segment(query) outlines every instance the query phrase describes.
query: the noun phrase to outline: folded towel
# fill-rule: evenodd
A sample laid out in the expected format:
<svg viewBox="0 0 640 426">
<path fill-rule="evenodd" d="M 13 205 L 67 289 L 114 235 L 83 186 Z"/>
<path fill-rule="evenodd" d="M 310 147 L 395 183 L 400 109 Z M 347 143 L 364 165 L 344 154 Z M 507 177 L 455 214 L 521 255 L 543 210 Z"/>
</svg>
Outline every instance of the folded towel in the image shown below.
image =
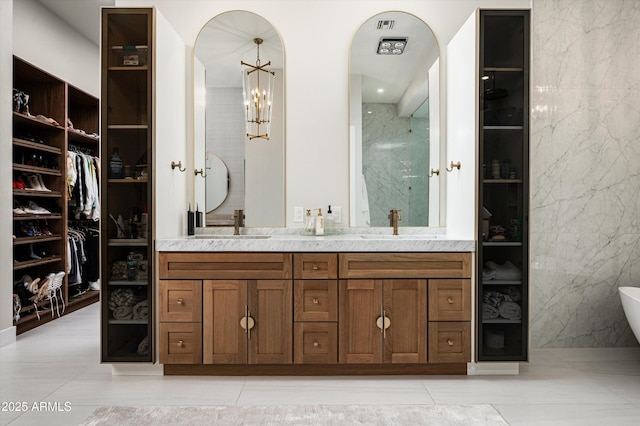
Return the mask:
<svg viewBox="0 0 640 426">
<path fill-rule="evenodd" d="M 109 309 L 114 310 L 120 306 L 129 306 L 134 307 L 140 300 L 140 298 L 136 296 L 134 290 L 130 288 L 121 287 L 116 289 L 111 293 L 110 298 L 108 303 Z"/>
<path fill-rule="evenodd" d="M 521 280 L 521 271 L 514 265 L 510 261 L 506 261 L 503 265 L 499 265 L 491 261 L 486 262 L 486 267 L 490 270 L 495 270 L 495 277 L 492 279 L 501 280 Z M 483 273 L 484 276 L 484 270 Z"/>
<path fill-rule="evenodd" d="M 509 295 L 496 291 L 485 291 L 483 297 L 483 302 L 489 305 L 497 308 L 501 304 L 506 301 L 514 301 Z"/>
<path fill-rule="evenodd" d="M 133 310 L 133 319 L 137 319 L 144 320 L 148 319 L 149 313 L 148 301 L 147 300 L 143 300 L 135 305 L 132 310 Z"/>
<path fill-rule="evenodd" d="M 488 268 L 483 268 L 482 273 L 483 282 L 484 281 L 491 280 L 496 278 L 496 274 L 497 274 L 496 270 Z"/>
<path fill-rule="evenodd" d="M 507 286 L 505 289 L 506 293 L 511 299 L 512 301 L 516 301 L 516 302 L 521 300 L 521 293 L 519 287 L 515 286 Z"/>
<path fill-rule="evenodd" d="M 483 319 L 493 319 L 498 318 L 499 314 L 499 310 L 495 307 L 485 303 L 483 303 L 482 310 L 482 315 Z"/>
<path fill-rule="evenodd" d="M 113 311 L 113 317 L 114 319 L 123 320 L 129 320 L 133 318 L 133 308 L 129 306 L 118 306 L 120 307 L 116 307 Z"/>
<path fill-rule="evenodd" d="M 137 350 L 138 355 L 143 356 L 145 356 L 149 354 L 149 339 L 147 335 L 139 344 Z"/>
<path fill-rule="evenodd" d="M 512 320 L 516 320 L 521 318 L 521 309 L 519 305 L 515 302 L 508 301 L 501 304 L 498 308 L 500 314 L 503 318 Z"/>
</svg>

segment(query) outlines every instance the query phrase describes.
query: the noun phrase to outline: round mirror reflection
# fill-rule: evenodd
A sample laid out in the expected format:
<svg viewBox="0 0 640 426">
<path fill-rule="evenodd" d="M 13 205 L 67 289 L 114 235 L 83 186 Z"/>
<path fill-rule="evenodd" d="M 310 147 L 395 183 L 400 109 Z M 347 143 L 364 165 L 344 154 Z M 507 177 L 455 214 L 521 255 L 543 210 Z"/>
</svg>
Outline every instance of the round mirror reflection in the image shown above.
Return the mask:
<svg viewBox="0 0 640 426">
<path fill-rule="evenodd" d="M 207 152 L 205 161 L 206 167 L 206 208 L 205 212 L 214 212 L 226 200 L 230 185 L 230 178 L 227 167 L 223 160 L 218 156 L 210 152 Z"/>
<path fill-rule="evenodd" d="M 396 11 L 378 14 L 366 21 L 359 29 L 353 39 L 350 52 L 350 206 L 352 226 L 389 226 L 388 214 L 391 209 L 401 209 L 401 226 L 439 226 L 439 175 L 428 176 L 431 168 L 438 169 L 440 137 L 438 132 L 439 80 L 439 50 L 434 34 L 423 21 L 411 14 Z"/>
</svg>

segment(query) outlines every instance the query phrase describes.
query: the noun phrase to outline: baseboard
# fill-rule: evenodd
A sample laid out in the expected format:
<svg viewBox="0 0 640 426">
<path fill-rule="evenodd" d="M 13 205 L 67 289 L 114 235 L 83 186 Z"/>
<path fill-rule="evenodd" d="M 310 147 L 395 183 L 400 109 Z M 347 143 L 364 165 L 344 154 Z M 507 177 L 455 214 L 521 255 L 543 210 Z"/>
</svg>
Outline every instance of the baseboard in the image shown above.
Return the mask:
<svg viewBox="0 0 640 426">
<path fill-rule="evenodd" d="M 519 375 L 519 362 L 485 362 L 483 363 L 467 363 L 467 375 Z"/>
<path fill-rule="evenodd" d="M 5 329 L 1 330 L 0 331 L 0 347 L 3 347 L 16 342 L 16 326 L 12 326 Z"/>
<path fill-rule="evenodd" d="M 144 364 L 126 363 L 121 364 L 112 364 L 112 376 L 151 376 L 155 375 L 162 376 L 163 374 L 163 366 L 160 364 Z"/>
</svg>

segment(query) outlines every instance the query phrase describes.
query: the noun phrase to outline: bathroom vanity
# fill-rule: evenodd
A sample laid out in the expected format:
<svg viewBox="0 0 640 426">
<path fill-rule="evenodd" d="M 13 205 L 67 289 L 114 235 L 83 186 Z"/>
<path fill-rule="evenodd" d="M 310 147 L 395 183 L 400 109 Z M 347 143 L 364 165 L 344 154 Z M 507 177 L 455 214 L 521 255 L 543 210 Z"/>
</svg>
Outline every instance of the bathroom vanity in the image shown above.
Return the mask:
<svg viewBox="0 0 640 426">
<path fill-rule="evenodd" d="M 301 374 L 466 374 L 467 362 L 471 361 L 471 252 L 475 243 L 421 237 L 392 239 L 387 236 L 362 236 L 308 237 L 271 235 L 258 237 L 243 236 L 239 238 L 215 236 L 156 241 L 159 254 L 159 359 L 166 374 Z M 416 246 L 423 246 L 423 252 L 415 251 Z"/>
</svg>

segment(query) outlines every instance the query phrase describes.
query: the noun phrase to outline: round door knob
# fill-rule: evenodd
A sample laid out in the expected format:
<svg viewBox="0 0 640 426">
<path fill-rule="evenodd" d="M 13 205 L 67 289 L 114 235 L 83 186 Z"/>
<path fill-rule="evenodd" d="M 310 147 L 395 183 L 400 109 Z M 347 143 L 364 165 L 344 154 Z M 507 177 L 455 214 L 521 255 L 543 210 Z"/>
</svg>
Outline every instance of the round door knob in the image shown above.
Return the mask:
<svg viewBox="0 0 640 426">
<path fill-rule="evenodd" d="M 312 300 L 314 304 L 318 304 L 319 302 L 320 301 L 316 298 L 312 298 L 314 299 Z"/>
<path fill-rule="evenodd" d="M 449 298 L 448 296 L 447 301 L 449 304 L 453 304 L 453 300 L 450 296 Z"/>
<path fill-rule="evenodd" d="M 179 340 L 177 344 L 178 347 L 183 347 L 184 345 L 183 340 Z"/>
<path fill-rule="evenodd" d="M 317 270 L 319 269 L 317 264 L 314 264 L 312 267 L 313 270 Z"/>
<path fill-rule="evenodd" d="M 319 345 L 318 341 L 316 340 L 314 340 L 313 345 L 314 347 L 318 347 Z"/>
<path fill-rule="evenodd" d="M 450 338 L 449 340 L 448 338 L 447 343 L 449 346 L 453 346 L 454 344 L 454 343 Z"/>
<path fill-rule="evenodd" d="M 182 305 L 183 303 L 183 298 L 179 298 L 178 297 L 177 302 L 178 305 Z"/>
</svg>

